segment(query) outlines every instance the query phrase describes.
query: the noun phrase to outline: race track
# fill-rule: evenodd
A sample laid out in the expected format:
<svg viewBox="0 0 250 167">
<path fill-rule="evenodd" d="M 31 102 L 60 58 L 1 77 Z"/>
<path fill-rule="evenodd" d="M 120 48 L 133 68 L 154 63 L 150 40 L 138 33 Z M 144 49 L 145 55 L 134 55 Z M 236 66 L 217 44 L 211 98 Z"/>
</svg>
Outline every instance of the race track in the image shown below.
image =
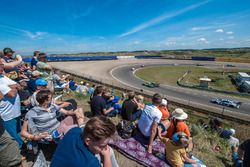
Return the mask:
<svg viewBox="0 0 250 167">
<path fill-rule="evenodd" d="M 137 69 L 144 65 L 145 67 L 152 66 L 156 66 L 187 65 L 192 65 L 201 64 L 208 68 L 221 67 L 224 65 L 228 64 L 228 63 L 216 62 L 205 62 L 182 60 L 160 60 L 162 59 L 146 60 L 130 59 L 128 60 L 122 60 L 100 61 L 71 62 L 53 62 L 52 65 L 56 68 L 75 73 L 79 75 L 90 77 L 105 82 L 123 86 L 131 87 L 138 90 L 142 89 L 147 92 L 163 94 L 165 97 L 180 101 L 186 104 L 202 107 L 207 107 L 216 109 L 223 112 L 224 111 L 238 112 L 246 114 L 250 114 L 250 99 L 237 98 L 235 97 L 233 98 L 226 95 L 218 94 L 202 91 L 179 87 L 164 85 L 162 85 L 158 88 L 148 88 L 141 85 L 144 81 L 134 75 L 133 71 L 130 69 L 133 67 Z M 223 110 L 223 107 L 209 102 L 212 97 L 227 98 L 242 102 L 240 109 L 237 109 L 226 107 Z M 250 64 L 238 63 L 230 63 L 234 65 L 238 68 L 245 69 L 250 69 Z"/>
</svg>

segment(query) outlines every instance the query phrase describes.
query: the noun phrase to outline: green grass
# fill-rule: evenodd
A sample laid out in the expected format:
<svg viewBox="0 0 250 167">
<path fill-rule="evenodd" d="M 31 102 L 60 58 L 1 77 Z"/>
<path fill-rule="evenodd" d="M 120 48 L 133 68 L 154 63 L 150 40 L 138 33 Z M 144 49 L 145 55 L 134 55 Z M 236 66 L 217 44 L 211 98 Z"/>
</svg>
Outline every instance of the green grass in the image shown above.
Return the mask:
<svg viewBox="0 0 250 167">
<path fill-rule="evenodd" d="M 237 89 L 233 83 L 232 85 L 231 79 L 227 76 L 231 74 L 236 76 L 236 72 L 241 71 L 250 72 L 250 70 L 243 70 L 215 69 L 211 69 L 202 67 L 190 66 L 166 66 L 164 67 L 152 67 L 139 70 L 136 73 L 137 76 L 143 79 L 148 81 L 155 82 L 163 84 L 177 86 L 177 80 L 184 75 L 187 71 L 192 71 L 183 79 L 182 83 L 192 86 L 195 85 L 199 85 L 199 78 L 206 76 L 211 79 L 214 81 L 210 83 L 210 88 L 221 90 L 229 91 L 233 91 L 237 92 Z M 224 75 L 223 73 L 222 71 L 224 71 Z"/>
</svg>

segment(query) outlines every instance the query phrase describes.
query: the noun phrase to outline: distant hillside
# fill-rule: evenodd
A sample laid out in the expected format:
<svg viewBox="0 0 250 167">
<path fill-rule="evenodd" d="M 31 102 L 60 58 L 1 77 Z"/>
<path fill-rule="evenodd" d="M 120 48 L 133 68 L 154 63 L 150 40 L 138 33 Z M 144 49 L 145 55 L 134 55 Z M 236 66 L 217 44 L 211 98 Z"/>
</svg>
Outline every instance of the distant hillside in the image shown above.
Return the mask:
<svg viewBox="0 0 250 167">
<path fill-rule="evenodd" d="M 74 54 L 67 53 L 65 54 L 52 54 L 52 56 L 54 55 L 58 55 L 63 56 L 63 55 L 67 56 L 72 55 L 72 56 L 83 55 L 89 56 L 102 55 L 111 55 L 122 56 L 149 55 L 158 55 L 163 56 L 166 58 L 189 58 L 193 56 L 215 56 L 217 61 L 223 61 L 242 62 L 246 62 L 250 63 L 250 47 L 245 47 L 243 48 L 219 48 L 203 49 L 197 50 L 199 49 L 192 49 L 172 50 L 162 50 L 158 51 L 150 50 L 127 51 L 109 52 L 86 52 Z"/>
</svg>

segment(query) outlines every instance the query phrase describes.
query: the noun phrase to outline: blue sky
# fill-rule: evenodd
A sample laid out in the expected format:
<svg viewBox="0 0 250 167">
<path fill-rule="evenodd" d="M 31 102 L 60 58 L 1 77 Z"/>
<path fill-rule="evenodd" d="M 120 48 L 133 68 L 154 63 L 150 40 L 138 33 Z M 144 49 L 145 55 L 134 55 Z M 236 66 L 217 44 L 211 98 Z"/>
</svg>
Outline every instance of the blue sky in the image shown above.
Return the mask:
<svg viewBox="0 0 250 167">
<path fill-rule="evenodd" d="M 1 0 L 0 31 L 0 48 L 11 47 L 19 53 L 30 53 L 35 50 L 39 50 L 50 53 L 73 53 L 77 52 L 139 50 L 153 50 L 217 48 L 222 47 L 250 47 L 250 0 L 35 0 Z"/>
</svg>

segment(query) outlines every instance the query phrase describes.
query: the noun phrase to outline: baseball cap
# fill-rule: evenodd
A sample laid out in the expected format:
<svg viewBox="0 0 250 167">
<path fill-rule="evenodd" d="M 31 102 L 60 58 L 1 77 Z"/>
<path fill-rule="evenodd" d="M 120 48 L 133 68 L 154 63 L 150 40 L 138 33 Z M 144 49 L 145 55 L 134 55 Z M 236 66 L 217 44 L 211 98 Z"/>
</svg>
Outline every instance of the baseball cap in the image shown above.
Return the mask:
<svg viewBox="0 0 250 167">
<path fill-rule="evenodd" d="M 168 103 L 166 99 L 162 99 L 161 105 L 167 106 Z"/>
<path fill-rule="evenodd" d="M 36 80 L 35 84 L 38 86 L 47 86 L 48 85 L 47 81 L 41 78 L 40 78 Z"/>
<path fill-rule="evenodd" d="M 14 53 L 14 51 L 10 48 L 4 48 L 3 51 L 4 54 L 9 53 Z"/>
</svg>

